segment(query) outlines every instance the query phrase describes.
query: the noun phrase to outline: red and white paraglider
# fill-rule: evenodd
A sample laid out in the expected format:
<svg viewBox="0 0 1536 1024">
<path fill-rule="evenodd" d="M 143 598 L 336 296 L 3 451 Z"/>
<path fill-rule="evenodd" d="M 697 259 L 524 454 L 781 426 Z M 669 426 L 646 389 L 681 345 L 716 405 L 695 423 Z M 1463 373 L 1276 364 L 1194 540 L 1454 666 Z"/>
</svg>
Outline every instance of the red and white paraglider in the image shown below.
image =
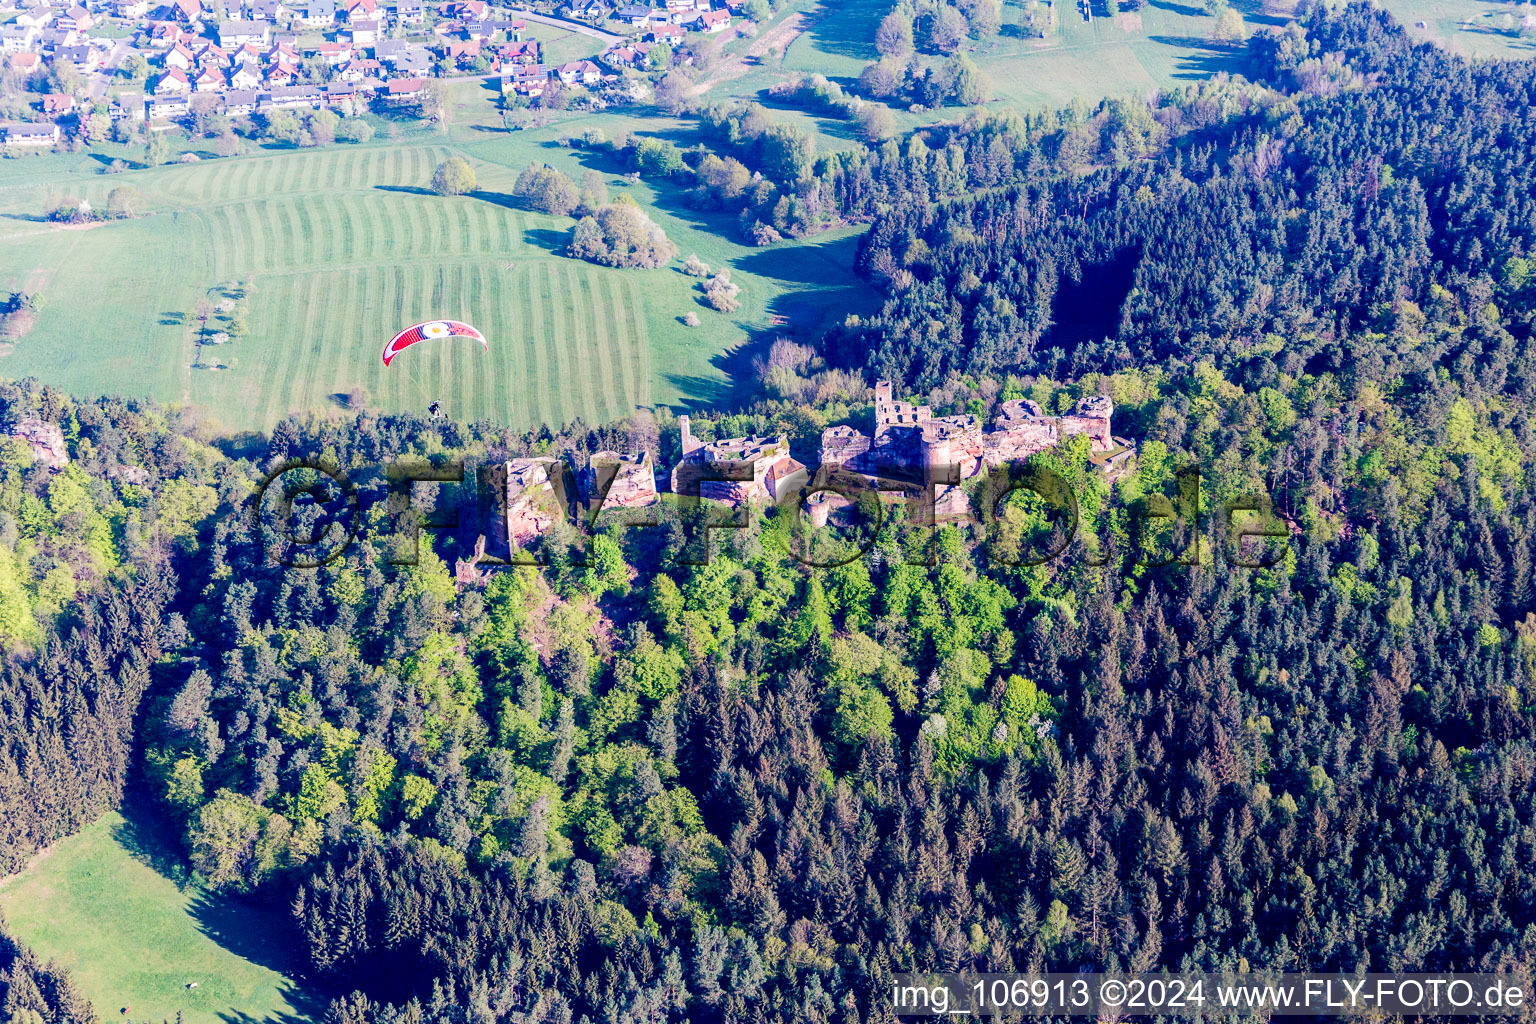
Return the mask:
<svg viewBox="0 0 1536 1024">
<path fill-rule="evenodd" d="M 455 320 L 435 320 L 416 324 L 406 328 L 395 335 L 386 346 L 382 355 L 384 365 L 388 367 L 393 359 L 406 349 L 419 343 L 458 337 L 478 340 L 488 353 L 488 342 L 478 329 L 467 323 Z M 441 403 L 435 400 L 429 404 L 429 414 L 434 421 L 442 416 Z"/>
<path fill-rule="evenodd" d="M 421 342 L 439 340 L 455 337 L 466 337 L 480 342 L 488 352 L 488 342 L 478 329 L 469 324 L 455 320 L 439 320 L 415 324 L 397 333 L 385 347 L 382 357 L 386 368 L 401 351 Z"/>
</svg>

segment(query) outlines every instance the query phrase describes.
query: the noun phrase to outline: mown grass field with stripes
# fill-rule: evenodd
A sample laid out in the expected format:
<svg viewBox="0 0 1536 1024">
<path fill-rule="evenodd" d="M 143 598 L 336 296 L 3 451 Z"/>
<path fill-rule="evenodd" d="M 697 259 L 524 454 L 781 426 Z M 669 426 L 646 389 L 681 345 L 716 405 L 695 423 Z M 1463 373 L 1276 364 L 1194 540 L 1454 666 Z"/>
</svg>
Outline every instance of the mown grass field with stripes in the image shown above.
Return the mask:
<svg viewBox="0 0 1536 1024">
<path fill-rule="evenodd" d="M 729 393 L 728 354 L 769 335 L 769 315 L 789 310 L 808 329 L 873 301 L 850 272 L 855 239 L 847 234 L 783 245 L 780 255 L 728 242 L 729 222 L 701 218 L 643 183 L 628 183 L 614 167 L 599 167 L 613 196 L 628 191 L 663 227 L 685 255 L 695 252 L 742 284 L 742 309 L 727 316 L 704 307 L 693 280 L 673 267 L 646 271 L 604 268 L 571 259 L 562 253 L 574 221 L 524 210 L 510 195 L 516 176 L 530 161 L 549 162 L 579 177 L 592 157 L 556 143 L 557 128 L 510 133 L 461 122 L 445 132 L 417 132 L 363 146 L 277 151 L 105 175 L 102 160 L 51 154 L 0 165 L 0 289 L 38 292 L 46 303 L 31 333 L 0 351 L 0 377 L 33 376 L 78 394 L 123 393 L 192 404 L 229 429 L 265 429 L 292 412 L 338 410 L 360 388 L 374 409 L 420 411 L 436 398 L 458 420 L 487 419 L 520 427 L 611 420 L 644 406 L 711 406 Z M 444 317 L 468 320 L 488 335 L 491 351 L 459 341 L 419 346 L 384 368 L 378 356 L 388 336 L 407 323 Z M 66 197 L 85 198 L 100 210 L 122 185 L 144 195 L 146 215 L 82 228 L 51 225 L 43 215 Z M 450 155 L 465 155 L 476 167 L 481 189 L 471 196 L 442 198 L 426 190 L 436 164 Z M 192 313 L 201 302 L 233 304 L 248 333 L 220 344 L 201 344 Z M 629 121 L 587 116 L 618 133 Z M 465 107 L 488 106 L 467 91 Z M 684 325 L 689 311 L 700 315 L 699 327 Z"/>
</svg>

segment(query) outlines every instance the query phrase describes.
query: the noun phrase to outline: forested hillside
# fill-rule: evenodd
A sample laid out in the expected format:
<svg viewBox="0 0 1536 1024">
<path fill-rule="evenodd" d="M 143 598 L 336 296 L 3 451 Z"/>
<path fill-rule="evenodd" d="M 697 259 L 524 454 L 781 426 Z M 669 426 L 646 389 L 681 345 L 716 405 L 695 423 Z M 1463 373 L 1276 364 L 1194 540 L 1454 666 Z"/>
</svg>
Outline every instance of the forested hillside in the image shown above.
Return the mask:
<svg viewBox="0 0 1536 1024">
<path fill-rule="evenodd" d="M 698 563 L 697 513 L 667 505 L 650 528 L 567 524 L 544 542 L 548 568 L 493 571 L 482 585 L 454 579 L 476 536 L 470 489 L 420 487 L 407 503 L 385 467 L 464 461 L 469 471 L 516 454 L 648 448 L 673 461 L 678 439 L 666 417 L 532 434 L 377 414 L 281 424 L 260 452 L 209 435 L 184 413 L 107 401 L 82 404 L 28 384 L 0 391 L 0 423 L 42 418 L 64 430 L 72 465 L 53 474 L 10 445 L 0 483 L 0 601 L 9 649 L 0 681 L 0 855 L 6 868 L 114 801 L 131 773 L 179 829 L 190 865 L 210 885 L 292 907 L 293 939 L 336 1024 L 373 1022 L 886 1021 L 889 974 L 908 969 L 1534 970 L 1536 960 L 1536 441 L 1532 429 L 1533 64 L 1474 66 L 1406 40 L 1385 15 L 1353 5 L 1253 45 L 1262 84 L 1214 82 L 1162 100 L 1034 121 L 986 118 L 805 172 L 801 193 L 849 216 L 874 216 L 862 263 L 888 301 L 816 350 L 775 345 L 757 405 L 697 427 L 720 436 L 783 431 L 807 455 L 826 425 L 870 426 L 868 375 L 889 375 L 945 413 L 991 414 L 1001 401 L 1027 396 L 1054 413 L 1093 393 L 1113 398 L 1115 431 L 1138 443 L 1135 470 L 1111 485 L 1078 438 L 1040 457 L 1074 487 L 1081 531 L 1060 559 L 1028 564 L 1064 537 L 1051 509 L 1018 501 L 996 522 L 930 532 L 897 511 L 866 557 L 821 570 L 794 559 L 793 509 L 756 513 Z M 252 506 L 257 481 L 292 458 L 325 459 L 358 486 L 359 538 L 318 570 L 283 568 Z M 1223 502 L 1265 493 L 1290 536 L 1278 562 L 1246 569 L 1224 535 Z M 398 564 L 417 516 L 454 510 L 461 527 L 426 535 L 417 564 Z M 306 533 L 347 517 L 345 500 L 298 506 Z M 1141 515 L 1162 496 L 1180 528 L 1158 532 Z M 1177 475 L 1192 465 L 1202 474 L 1197 505 Z M 73 1022 L 59 998 L 27 1010 Z"/>
<path fill-rule="evenodd" d="M 1344 365 L 1343 346 L 1390 333 L 1405 301 L 1433 317 L 1449 291 L 1471 318 L 1472 361 L 1513 368 L 1515 354 L 1496 327 L 1505 315 L 1528 327 L 1531 247 L 1536 235 L 1536 131 L 1528 111 L 1536 86 L 1536 62 L 1470 64 L 1427 44 L 1413 44 L 1387 13 L 1357 5 L 1331 15 L 1320 5 L 1283 33 L 1255 35 L 1250 49 L 1263 87 L 1204 85 L 1153 110 L 1112 102 L 1086 120 L 1068 115 L 1021 138 L 1009 129 L 984 152 L 1012 153 L 1012 173 L 982 194 L 940 203 L 896 200 L 875 222 L 862 262 L 892 293 L 882 314 L 848 339 L 837 355 L 878 375 L 930 388 L 950 374 L 1103 369 L 1212 356 L 1224 369 L 1261 349 L 1285 372 Z M 977 124 L 946 150 L 974 164 L 980 147 Z"/>
</svg>

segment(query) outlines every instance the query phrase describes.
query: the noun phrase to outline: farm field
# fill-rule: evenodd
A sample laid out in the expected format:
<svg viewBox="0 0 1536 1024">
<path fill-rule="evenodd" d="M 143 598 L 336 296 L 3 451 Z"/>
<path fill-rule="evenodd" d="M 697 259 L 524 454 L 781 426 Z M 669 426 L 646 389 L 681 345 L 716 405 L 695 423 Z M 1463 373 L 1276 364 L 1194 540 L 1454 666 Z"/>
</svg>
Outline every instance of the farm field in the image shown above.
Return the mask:
<svg viewBox="0 0 1536 1024">
<path fill-rule="evenodd" d="M 145 862 L 156 858 L 153 842 L 115 811 L 39 855 L 23 872 L 0 881 L 0 908 L 11 931 L 44 958 L 63 965 L 103 1021 L 125 1014 L 135 1020 L 174 1020 L 179 1011 L 187 1024 L 256 1024 L 266 1021 L 300 1024 L 311 1019 L 311 1009 L 280 968 L 288 962 L 280 939 L 281 913 L 209 894 L 196 885 L 180 885 Z"/>
<path fill-rule="evenodd" d="M 411 132 L 396 140 L 355 147 L 277 152 L 101 176 L 97 160 L 61 155 L 5 163 L 0 178 L 0 288 L 40 291 L 46 303 L 32 332 L 0 356 L 0 375 L 34 376 L 76 393 L 121 392 L 195 404 L 230 429 L 265 429 L 292 412 L 333 409 L 359 388 L 375 409 L 420 410 L 437 398 L 456 419 L 488 418 L 518 427 L 613 419 L 642 406 L 707 407 L 728 397 L 732 354 L 765 339 L 770 315 L 782 313 L 806 331 L 873 303 L 874 295 L 850 274 L 855 240 L 848 232 L 762 250 L 735 244 L 728 218 L 709 219 L 643 183 L 630 184 L 598 154 L 556 145 L 556 136 L 600 126 L 611 136 L 630 129 L 667 130 L 668 124 L 604 115 L 575 116 L 547 129 L 502 132 L 478 83 L 460 83 L 456 97 L 459 116 L 449 132 Z M 602 172 L 612 195 L 627 191 L 650 211 L 682 251 L 729 270 L 743 289 L 741 310 L 726 317 L 703 306 L 694 281 L 673 268 L 643 271 L 602 268 L 562 256 L 573 220 L 519 209 L 509 194 L 520 169 L 537 159 L 579 176 L 590 165 Z M 435 317 L 465 318 L 487 332 L 492 349 L 448 344 L 414 351 L 385 370 L 378 355 L 387 336 L 403 324 Z M 41 214 L 67 195 L 104 205 L 110 191 L 127 184 L 143 193 L 149 215 L 78 230 L 48 224 Z M 452 154 L 466 155 L 477 168 L 481 189 L 470 197 L 442 198 L 424 189 L 437 162 Z M 221 344 L 197 346 L 192 312 L 204 301 L 243 320 L 248 333 Z M 683 325 L 688 312 L 699 313 L 700 327 Z"/>
</svg>

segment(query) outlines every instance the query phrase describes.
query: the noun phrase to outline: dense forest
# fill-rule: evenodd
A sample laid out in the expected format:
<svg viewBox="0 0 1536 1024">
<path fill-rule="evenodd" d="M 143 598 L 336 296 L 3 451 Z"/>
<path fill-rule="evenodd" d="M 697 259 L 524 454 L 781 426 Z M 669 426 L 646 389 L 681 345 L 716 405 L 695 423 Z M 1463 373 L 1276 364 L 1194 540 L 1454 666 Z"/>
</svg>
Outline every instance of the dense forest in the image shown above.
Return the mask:
<svg viewBox="0 0 1536 1024">
<path fill-rule="evenodd" d="M 289 907 L 310 984 L 333 995 L 331 1024 L 386 1022 L 889 1021 L 888 976 L 907 969 L 1533 970 L 1536 966 L 1536 478 L 1532 148 L 1536 64 L 1474 65 L 1409 41 L 1385 14 L 1360 6 L 1307 12 L 1297 26 L 1252 44 L 1257 82 L 1216 81 L 1158 99 L 1042 118 L 979 118 L 846 158 L 804 161 L 782 201 L 873 221 L 860 262 L 888 300 L 815 348 L 784 343 L 764 361 L 761 401 L 696 427 L 702 435 L 782 432 L 807 456 L 827 425 L 869 427 L 875 374 L 925 396 L 937 413 L 989 413 L 1020 396 L 1058 413 L 1089 393 L 1114 399 L 1116 432 L 1137 441 L 1135 469 L 1111 483 L 1073 439 L 1040 458 L 1072 485 L 1080 510 L 1074 537 L 1045 503 L 1018 501 L 933 532 L 895 507 L 865 556 L 825 570 L 796 559 L 796 509 L 758 510 L 699 559 L 700 512 L 666 503 L 651 526 L 566 522 L 542 542 L 546 567 L 457 574 L 480 529 L 474 470 L 514 455 L 650 448 L 663 466 L 677 458 L 678 435 L 665 415 L 531 433 L 373 413 L 284 423 L 256 450 L 217 436 L 188 412 L 115 400 L 77 401 L 32 384 L 0 385 L 0 423 L 57 423 L 72 461 L 55 471 L 11 440 L 0 464 L 0 871 L 114 803 L 130 779 L 159 805 L 205 884 Z M 76 1022 L 83 1010 L 65 983 L 0 938 L 0 1018 Z M 288 569 L 272 556 L 283 504 L 254 501 L 256 483 L 296 459 L 319 459 L 352 482 L 357 497 L 293 469 L 297 534 L 333 556 L 317 569 Z M 1259 492 L 1290 536 L 1268 568 L 1236 566 L 1222 505 Z M 402 485 L 398 467 L 464 463 L 466 483 Z M 756 160 L 740 112 L 709 115 L 728 144 Z M 1171 509 L 1174 529 L 1148 527 L 1152 507 Z"/>
</svg>

